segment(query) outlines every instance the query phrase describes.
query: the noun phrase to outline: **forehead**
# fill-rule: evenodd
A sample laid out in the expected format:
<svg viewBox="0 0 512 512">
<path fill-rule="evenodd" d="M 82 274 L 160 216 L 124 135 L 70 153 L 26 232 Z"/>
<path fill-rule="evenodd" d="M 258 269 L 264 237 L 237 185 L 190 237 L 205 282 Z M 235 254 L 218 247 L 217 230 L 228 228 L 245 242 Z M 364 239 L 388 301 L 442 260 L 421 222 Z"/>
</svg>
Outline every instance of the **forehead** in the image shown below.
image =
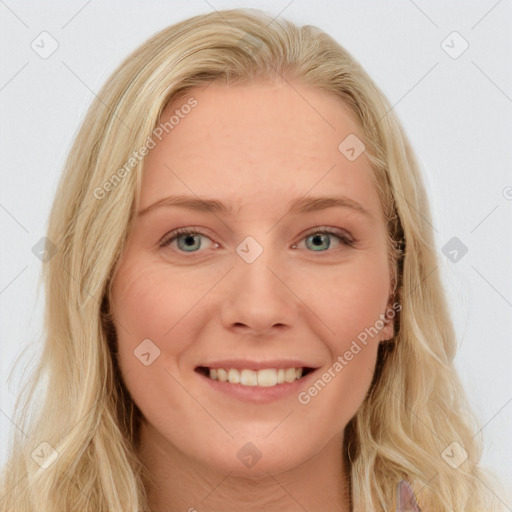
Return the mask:
<svg viewBox="0 0 512 512">
<path fill-rule="evenodd" d="M 233 85 L 215 82 L 203 87 L 195 87 L 165 108 L 159 122 L 169 124 L 146 158 L 142 183 L 141 200 L 142 208 L 168 195 L 181 194 L 222 198 L 236 209 L 278 205 L 306 194 L 319 195 L 337 192 L 364 200 L 369 210 L 380 210 L 372 178 L 372 170 L 364 152 L 351 162 L 338 147 L 349 136 L 365 140 L 355 116 L 339 97 L 329 92 L 295 83 L 281 81 Z M 191 97 L 197 102 L 193 108 L 183 107 L 192 103 Z"/>
</svg>

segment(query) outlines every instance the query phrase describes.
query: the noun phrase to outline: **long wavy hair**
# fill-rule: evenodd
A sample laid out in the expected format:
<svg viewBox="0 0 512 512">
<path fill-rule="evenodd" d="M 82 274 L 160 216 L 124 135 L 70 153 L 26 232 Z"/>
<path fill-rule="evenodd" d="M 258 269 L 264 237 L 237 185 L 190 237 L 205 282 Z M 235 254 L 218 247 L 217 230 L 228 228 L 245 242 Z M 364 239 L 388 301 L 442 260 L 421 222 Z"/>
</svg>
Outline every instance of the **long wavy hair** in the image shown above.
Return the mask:
<svg viewBox="0 0 512 512">
<path fill-rule="evenodd" d="M 412 486 L 421 510 L 480 512 L 499 509 L 491 500 L 490 479 L 480 468 L 481 447 L 474 434 L 478 429 L 453 364 L 457 343 L 441 281 L 426 192 L 412 148 L 388 100 L 356 60 L 330 36 L 314 26 L 299 26 L 252 9 L 232 9 L 193 17 L 160 31 L 127 57 L 107 81 L 89 109 L 68 156 L 50 214 L 47 236 L 49 247 L 42 271 L 45 288 L 44 348 L 16 403 L 8 457 L 0 483 L 0 510 L 12 512 L 148 512 L 144 468 L 137 455 L 140 413 L 125 387 L 116 360 L 116 336 L 110 312 L 111 286 L 139 200 L 144 159 L 129 160 L 147 143 L 165 106 L 196 86 L 205 86 L 213 80 L 224 80 L 228 85 L 270 78 L 300 83 L 333 93 L 353 111 L 365 137 L 366 152 L 388 227 L 390 263 L 395 283 L 395 299 L 403 306 L 395 320 L 395 337 L 380 346 L 374 378 L 366 398 L 346 428 L 343 457 L 348 461 L 353 512 L 388 511 L 396 504 L 397 483 L 406 479 Z M 444 460 L 453 448 L 467 451 L 467 459 L 456 469 Z M 38 455 L 49 463 L 37 463 Z"/>
</svg>

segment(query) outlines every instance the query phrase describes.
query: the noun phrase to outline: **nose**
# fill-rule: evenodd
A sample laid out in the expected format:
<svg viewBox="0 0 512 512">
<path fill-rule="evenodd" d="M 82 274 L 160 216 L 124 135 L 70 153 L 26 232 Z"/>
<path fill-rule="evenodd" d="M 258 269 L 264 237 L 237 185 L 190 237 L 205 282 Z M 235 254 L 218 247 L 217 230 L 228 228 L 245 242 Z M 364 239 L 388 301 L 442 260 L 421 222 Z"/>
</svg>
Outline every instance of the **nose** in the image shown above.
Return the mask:
<svg viewBox="0 0 512 512">
<path fill-rule="evenodd" d="M 265 252 L 255 261 L 249 264 L 239 257 L 235 263 L 235 267 L 229 274 L 228 281 L 225 285 L 226 298 L 223 302 L 221 312 L 221 318 L 224 327 L 229 330 L 237 330 L 241 334 L 250 334 L 254 336 L 270 335 L 291 327 L 296 320 L 298 313 L 298 304 L 299 300 L 294 293 L 290 281 L 289 273 L 284 270 Z"/>
</svg>

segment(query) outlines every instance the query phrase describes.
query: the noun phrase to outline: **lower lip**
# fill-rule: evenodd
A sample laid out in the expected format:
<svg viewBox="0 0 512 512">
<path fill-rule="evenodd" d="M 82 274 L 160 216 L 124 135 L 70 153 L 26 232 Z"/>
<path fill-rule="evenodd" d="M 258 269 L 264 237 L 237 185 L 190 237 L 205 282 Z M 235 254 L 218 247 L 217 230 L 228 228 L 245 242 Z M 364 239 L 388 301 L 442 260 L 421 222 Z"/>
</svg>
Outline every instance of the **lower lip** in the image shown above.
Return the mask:
<svg viewBox="0 0 512 512">
<path fill-rule="evenodd" d="M 316 370 L 291 383 L 284 383 L 266 387 L 260 386 L 245 386 L 241 384 L 232 384 L 228 382 L 222 382 L 210 378 L 202 374 L 197 372 L 199 377 L 214 390 L 234 398 L 248 402 L 264 404 L 293 395 L 297 396 L 300 391 L 316 372 Z"/>
</svg>

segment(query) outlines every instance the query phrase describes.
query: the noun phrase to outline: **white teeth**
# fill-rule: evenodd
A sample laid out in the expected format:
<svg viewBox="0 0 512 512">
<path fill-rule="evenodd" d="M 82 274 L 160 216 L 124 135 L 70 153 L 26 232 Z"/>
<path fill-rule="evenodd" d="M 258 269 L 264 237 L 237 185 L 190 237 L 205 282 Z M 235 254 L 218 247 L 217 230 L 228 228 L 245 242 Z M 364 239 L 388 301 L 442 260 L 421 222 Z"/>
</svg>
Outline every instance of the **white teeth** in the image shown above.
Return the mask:
<svg viewBox="0 0 512 512">
<path fill-rule="evenodd" d="M 245 369 L 240 372 L 235 369 L 231 369 L 230 372 L 236 372 L 239 376 L 238 383 L 239 381 L 242 385 L 249 386 L 255 386 L 258 384 L 257 379 L 258 372 L 251 370 Z M 231 383 L 237 383 L 230 380 L 228 381 Z"/>
<path fill-rule="evenodd" d="M 259 371 L 258 370 L 257 378 L 257 382 L 258 386 L 262 386 L 267 387 L 273 386 L 277 384 L 277 371 L 273 369 L 264 369 Z"/>
<path fill-rule="evenodd" d="M 240 384 L 246 386 L 272 387 L 278 384 L 291 383 L 301 378 L 303 372 L 303 368 L 271 369 L 273 368 L 263 369 L 257 371 L 246 369 L 240 371 L 237 369 L 225 369 L 220 368 L 216 369 L 209 369 L 209 376 L 214 380 L 218 380 L 221 382 L 228 382 L 234 384 Z"/>
<path fill-rule="evenodd" d="M 287 368 L 285 372 L 285 382 L 290 383 L 294 381 L 297 377 L 296 372 L 294 368 Z"/>
<path fill-rule="evenodd" d="M 231 383 L 239 383 L 241 380 L 241 376 L 239 372 L 235 369 L 229 369 L 228 372 L 228 378 L 227 380 Z"/>
</svg>

